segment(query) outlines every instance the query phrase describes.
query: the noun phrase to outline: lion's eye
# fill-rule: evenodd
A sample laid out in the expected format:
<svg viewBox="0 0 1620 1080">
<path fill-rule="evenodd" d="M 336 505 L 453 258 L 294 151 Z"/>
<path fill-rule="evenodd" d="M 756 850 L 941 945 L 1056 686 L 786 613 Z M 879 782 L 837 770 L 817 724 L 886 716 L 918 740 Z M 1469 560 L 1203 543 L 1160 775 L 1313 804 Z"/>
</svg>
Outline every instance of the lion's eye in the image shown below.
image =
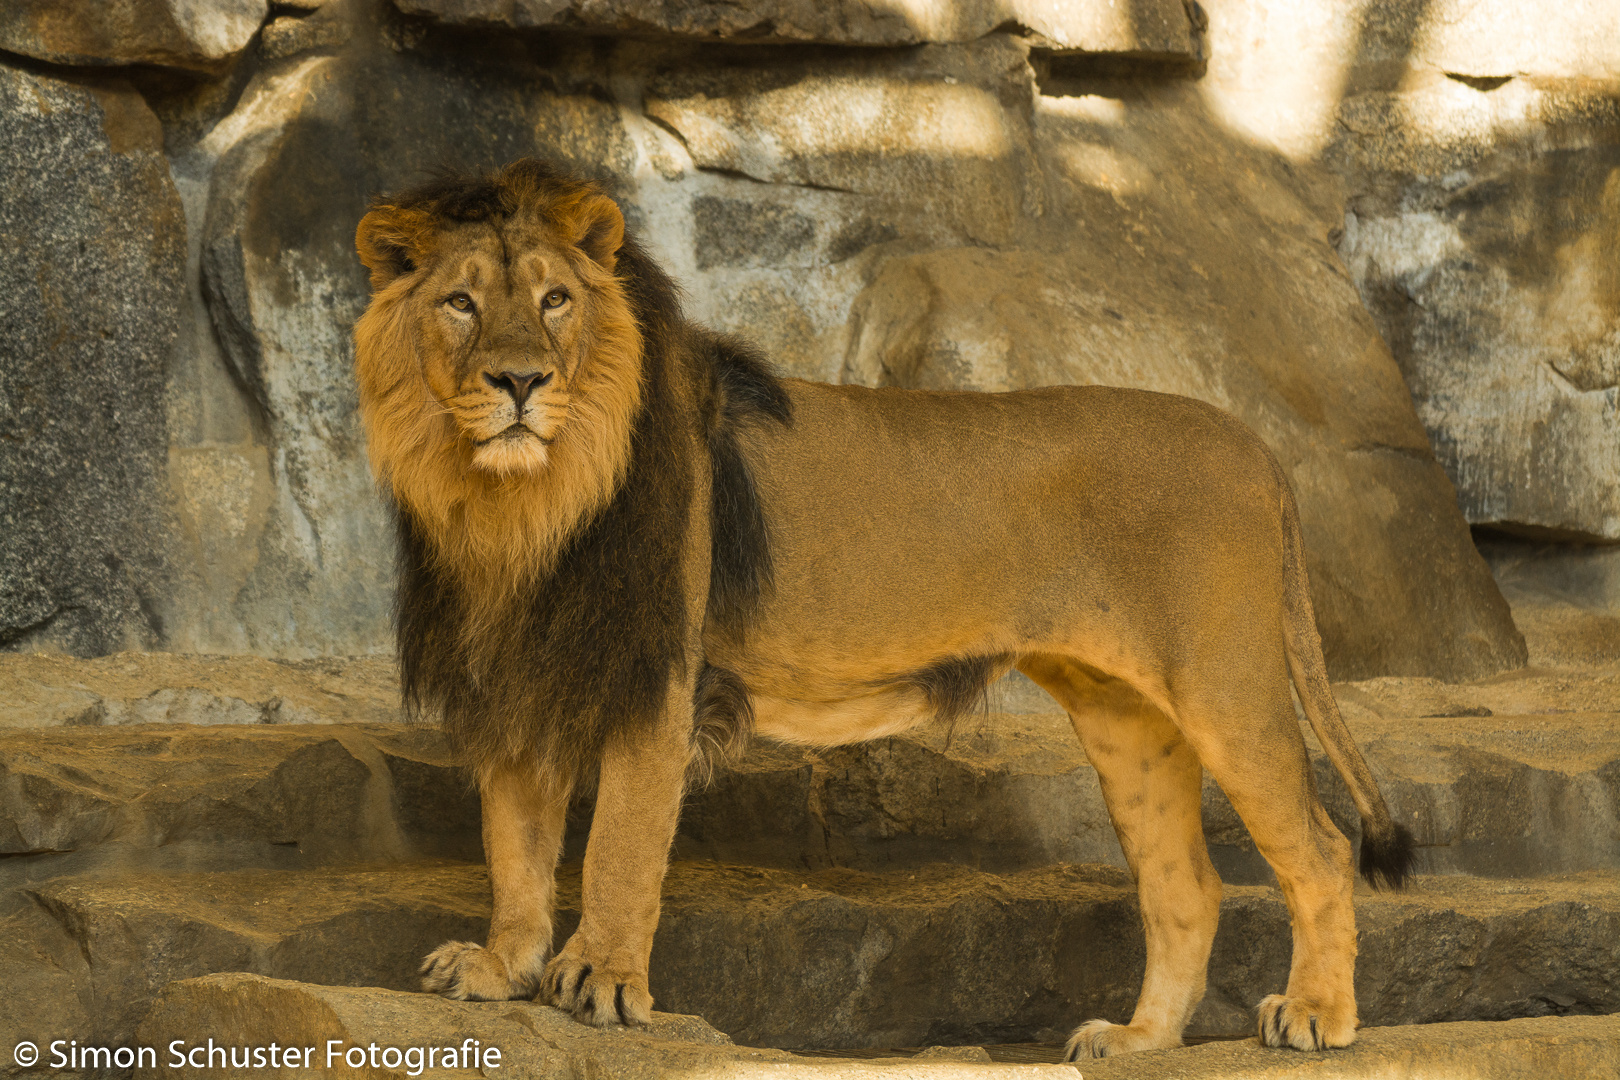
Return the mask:
<svg viewBox="0 0 1620 1080">
<path fill-rule="evenodd" d="M 552 309 L 560 307 L 569 300 L 569 294 L 564 290 L 558 288 L 547 293 L 542 302 L 543 309 Z"/>
<path fill-rule="evenodd" d="M 471 298 L 467 295 L 463 293 L 458 293 L 452 295 L 446 302 L 455 310 L 462 313 L 468 313 L 473 311 L 475 306 Z"/>
</svg>

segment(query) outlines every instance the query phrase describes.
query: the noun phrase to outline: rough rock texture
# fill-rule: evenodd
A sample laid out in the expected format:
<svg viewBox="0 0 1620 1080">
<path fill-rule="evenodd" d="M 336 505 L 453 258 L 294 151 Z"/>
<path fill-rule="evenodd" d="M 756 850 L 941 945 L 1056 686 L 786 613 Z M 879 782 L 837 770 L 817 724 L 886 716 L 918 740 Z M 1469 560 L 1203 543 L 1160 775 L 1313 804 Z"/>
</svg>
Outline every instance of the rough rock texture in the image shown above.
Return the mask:
<svg viewBox="0 0 1620 1080">
<path fill-rule="evenodd" d="M 947 3 L 924 2 L 872 3 L 862 0 L 754 0 L 673 4 L 650 0 L 394 0 L 402 11 L 454 24 L 492 24 L 518 28 L 568 28 L 594 32 L 756 42 L 891 46 L 974 41 L 1015 23 L 1039 46 L 1053 50 L 1195 60 L 1200 57 L 1199 28 L 1180 0 L 957 0 Z"/>
<path fill-rule="evenodd" d="M 1142 977 L 1143 946 L 1133 890 L 1124 872 L 1109 867 L 1056 867 L 1002 876 L 943 866 L 880 875 L 840 869 L 815 874 L 677 862 L 668 876 L 652 965 L 652 991 L 661 1008 L 697 1014 L 741 1043 L 776 1046 L 907 1046 L 1058 1039 L 1084 1017 L 1128 1017 Z M 332 984 L 414 989 L 419 957 L 445 939 L 483 939 L 488 911 L 488 880 L 482 867 L 442 862 L 377 868 L 87 877 L 47 883 L 30 891 L 55 926 L 31 933 L 34 948 L 83 957 L 66 978 L 36 964 L 4 973 L 7 985 L 89 996 L 96 1039 L 127 1039 L 150 1002 L 170 980 L 232 970 Z M 1620 888 L 1613 876 L 1593 873 L 1530 883 L 1479 882 L 1457 877 L 1422 878 L 1408 895 L 1358 894 L 1358 1004 L 1365 1023 L 1383 1024 L 1620 1010 Z M 1275 889 L 1229 886 L 1211 964 L 1209 993 L 1193 1022 L 1193 1033 L 1243 1034 L 1252 1029 L 1253 1002 L 1285 984 L 1290 954 L 1287 913 Z M 570 934 L 578 918 L 578 869 L 565 865 L 559 883 L 559 935 Z"/>
<path fill-rule="evenodd" d="M 125 83 L 86 84 L 0 65 L 0 240 L 7 254 L 0 262 L 0 550 L 0 648 L 57 648 L 92 654 L 157 644 L 168 632 L 159 613 L 168 536 L 164 378 L 183 295 L 185 224 L 164 156 L 161 125 L 140 96 Z"/>
<path fill-rule="evenodd" d="M 12 0 L 0 8 L 0 49 L 60 64 L 89 65 L 149 64 L 216 72 L 246 47 L 263 22 L 269 6 L 266 0 Z"/>
<path fill-rule="evenodd" d="M 1620 14 L 1607 0 L 1551 5 L 1522 0 L 1483 4 L 1460 0 L 1406 0 L 1362 6 L 1294 3 L 1289 0 L 1229 0 L 1211 5 L 1209 95 L 1228 122 L 1300 160 L 1318 161 L 1342 177 L 1349 200 L 1339 249 L 1406 378 L 1435 452 L 1455 483 L 1467 519 L 1554 538 L 1620 539 L 1620 441 L 1616 418 L 1620 391 L 1620 292 L 1611 255 L 1620 223 Z"/>
</svg>

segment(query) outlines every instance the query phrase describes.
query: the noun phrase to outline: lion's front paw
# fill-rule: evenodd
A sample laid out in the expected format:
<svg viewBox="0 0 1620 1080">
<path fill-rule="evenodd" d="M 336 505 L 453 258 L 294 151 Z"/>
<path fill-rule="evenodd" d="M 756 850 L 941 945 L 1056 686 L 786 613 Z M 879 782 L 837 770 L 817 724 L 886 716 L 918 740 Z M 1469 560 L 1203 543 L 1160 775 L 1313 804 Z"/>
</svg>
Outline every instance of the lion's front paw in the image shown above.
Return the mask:
<svg viewBox="0 0 1620 1080">
<path fill-rule="evenodd" d="M 460 1000 L 507 1000 L 533 998 L 537 987 L 535 977 L 522 973 L 512 973 L 499 956 L 480 945 L 469 942 L 452 941 L 441 945 L 425 958 L 419 970 L 424 991 Z"/>
<path fill-rule="evenodd" d="M 1259 1039 L 1267 1047 L 1290 1047 L 1300 1050 L 1322 1050 L 1350 1045 L 1355 1040 L 1356 1020 L 1354 1008 L 1326 1008 L 1306 999 L 1271 994 L 1260 1002 L 1258 1013 Z"/>
<path fill-rule="evenodd" d="M 580 1021 L 600 1027 L 621 1024 L 628 1026 L 646 1026 L 651 1023 L 652 998 L 646 987 L 645 975 L 632 972 L 607 969 L 598 970 L 582 956 L 565 951 L 548 963 L 543 981 L 543 997 L 550 1003 L 573 1014 Z"/>
<path fill-rule="evenodd" d="M 1078 1027 L 1067 1042 L 1065 1060 L 1071 1062 L 1089 1058 L 1102 1058 L 1135 1051 L 1178 1047 L 1182 1045 L 1178 1034 L 1156 1032 L 1130 1025 L 1118 1025 L 1102 1020 L 1091 1020 Z"/>
</svg>

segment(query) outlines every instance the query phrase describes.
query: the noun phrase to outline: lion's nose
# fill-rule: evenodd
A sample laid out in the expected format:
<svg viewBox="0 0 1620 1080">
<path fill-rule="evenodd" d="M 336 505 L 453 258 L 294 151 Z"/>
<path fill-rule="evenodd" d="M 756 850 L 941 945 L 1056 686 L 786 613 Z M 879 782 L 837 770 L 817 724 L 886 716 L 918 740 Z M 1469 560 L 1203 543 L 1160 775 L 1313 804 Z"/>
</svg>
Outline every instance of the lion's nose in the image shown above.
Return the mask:
<svg viewBox="0 0 1620 1080">
<path fill-rule="evenodd" d="M 533 389 L 546 385 L 552 379 L 554 372 L 521 372 L 505 371 L 497 374 L 485 373 L 483 377 L 488 385 L 496 389 L 503 390 L 512 396 L 520 413 L 527 399 Z"/>
</svg>

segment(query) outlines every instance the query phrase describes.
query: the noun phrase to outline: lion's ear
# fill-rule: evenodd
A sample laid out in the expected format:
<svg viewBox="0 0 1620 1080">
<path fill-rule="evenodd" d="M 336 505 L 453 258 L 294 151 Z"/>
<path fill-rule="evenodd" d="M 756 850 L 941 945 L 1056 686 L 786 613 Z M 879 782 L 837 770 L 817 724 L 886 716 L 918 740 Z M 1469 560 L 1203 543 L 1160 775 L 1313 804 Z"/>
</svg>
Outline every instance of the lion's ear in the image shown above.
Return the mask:
<svg viewBox="0 0 1620 1080">
<path fill-rule="evenodd" d="M 612 199 L 601 195 L 592 195 L 582 200 L 568 212 L 560 223 L 569 239 L 594 261 L 610 271 L 615 267 L 617 254 L 623 245 L 625 226 L 622 214 Z"/>
<path fill-rule="evenodd" d="M 370 271 L 373 290 L 379 290 L 401 275 L 413 271 L 426 253 L 433 232 L 431 215 L 390 206 L 380 206 L 367 213 L 360 222 L 356 234 L 356 246 L 362 262 Z"/>
</svg>

